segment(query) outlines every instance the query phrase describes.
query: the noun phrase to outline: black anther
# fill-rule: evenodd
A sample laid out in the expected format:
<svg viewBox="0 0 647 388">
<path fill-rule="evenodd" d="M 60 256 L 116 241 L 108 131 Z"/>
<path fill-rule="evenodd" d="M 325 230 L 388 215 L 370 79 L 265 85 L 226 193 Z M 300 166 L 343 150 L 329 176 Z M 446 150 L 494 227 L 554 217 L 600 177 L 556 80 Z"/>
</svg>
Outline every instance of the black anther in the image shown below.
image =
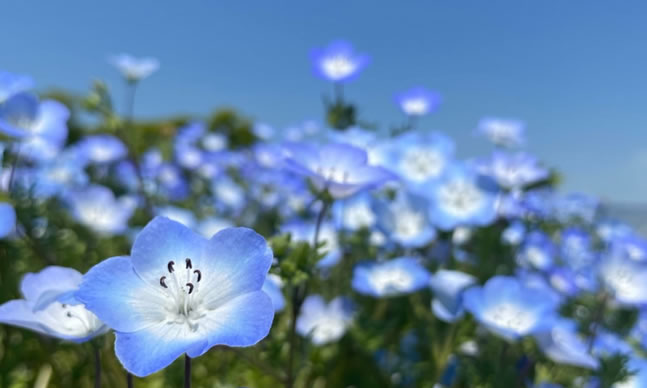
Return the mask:
<svg viewBox="0 0 647 388">
<path fill-rule="evenodd" d="M 186 286 L 190 288 L 189 289 L 188 294 L 191 294 L 194 288 L 194 285 L 191 283 L 187 283 Z"/>
<path fill-rule="evenodd" d="M 197 282 L 200 282 L 202 277 L 201 271 L 196 269 L 196 270 L 193 271 L 194 274 L 197 274 Z"/>
<path fill-rule="evenodd" d="M 67 312 L 66 315 L 68 318 L 72 318 L 72 316 L 71 312 Z"/>
<path fill-rule="evenodd" d="M 165 288 L 169 288 L 168 287 L 165 282 L 166 276 L 162 276 L 160 279 L 160 285 Z"/>
<path fill-rule="evenodd" d="M 174 271 L 174 263 L 175 265 L 174 261 L 169 261 L 168 265 L 167 266 L 169 273 L 173 273 Z"/>
<path fill-rule="evenodd" d="M 192 267 L 192 263 L 190 258 L 186 258 L 185 260 L 186 264 L 186 268 L 189 269 L 193 268 Z"/>
</svg>

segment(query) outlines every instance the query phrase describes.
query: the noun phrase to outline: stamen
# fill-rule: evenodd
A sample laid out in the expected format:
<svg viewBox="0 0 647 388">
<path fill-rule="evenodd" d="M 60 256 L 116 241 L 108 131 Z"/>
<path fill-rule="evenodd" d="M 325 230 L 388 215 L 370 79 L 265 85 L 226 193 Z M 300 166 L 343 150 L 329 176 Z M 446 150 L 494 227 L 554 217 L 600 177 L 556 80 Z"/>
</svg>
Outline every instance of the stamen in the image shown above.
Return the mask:
<svg viewBox="0 0 647 388">
<path fill-rule="evenodd" d="M 174 263 L 175 265 L 174 261 L 169 261 L 168 265 L 167 266 L 169 273 L 173 273 L 174 271 Z"/>
<path fill-rule="evenodd" d="M 190 258 L 186 258 L 185 261 L 187 270 L 188 269 L 192 269 L 192 263 Z"/>
<path fill-rule="evenodd" d="M 186 284 L 187 288 L 188 286 L 189 288 L 188 294 L 190 295 L 193 291 L 194 289 L 194 285 L 190 282 Z"/>
<path fill-rule="evenodd" d="M 202 277 L 201 272 L 201 271 L 196 269 L 196 270 L 193 271 L 194 274 L 197 274 L 197 278 L 196 282 L 200 282 Z"/>
<path fill-rule="evenodd" d="M 166 276 L 162 276 L 160 279 L 160 285 L 165 288 L 169 288 L 168 287 L 165 282 Z"/>
</svg>

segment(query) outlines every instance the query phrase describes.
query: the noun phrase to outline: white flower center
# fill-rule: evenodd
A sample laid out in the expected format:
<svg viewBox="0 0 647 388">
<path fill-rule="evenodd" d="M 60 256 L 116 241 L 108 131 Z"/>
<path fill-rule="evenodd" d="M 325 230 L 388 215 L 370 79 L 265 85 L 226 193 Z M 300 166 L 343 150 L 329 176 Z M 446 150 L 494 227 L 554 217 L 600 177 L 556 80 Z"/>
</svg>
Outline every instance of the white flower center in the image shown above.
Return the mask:
<svg viewBox="0 0 647 388">
<path fill-rule="evenodd" d="M 177 268 L 175 261 L 169 261 L 166 269 L 168 274 L 160 277 L 159 283 L 169 304 L 164 306 L 167 314 L 166 318 L 169 323 L 186 324 L 192 332 L 198 331 L 199 326 L 197 321 L 205 315 L 206 310 L 203 306 L 202 300 L 199 295 L 200 285 L 202 278 L 202 272 L 198 269 L 194 269 L 190 258 L 186 258 L 184 264 L 185 269 Z"/>
<path fill-rule="evenodd" d="M 323 317 L 317 322 L 312 331 L 313 342 L 318 343 L 324 343 L 328 342 L 333 341 L 341 337 L 344 333 L 346 329 L 346 324 L 344 320 L 337 318 L 339 317 Z"/>
<path fill-rule="evenodd" d="M 437 177 L 442 171 L 445 165 L 445 159 L 442 154 L 433 148 L 427 147 L 412 147 L 404 153 L 401 163 L 401 168 L 408 178 L 418 182 L 423 182 L 431 178 Z"/>
<path fill-rule="evenodd" d="M 335 166 L 328 166 L 326 167 L 320 166 L 316 168 L 316 172 L 322 176 L 326 181 L 337 183 L 347 183 L 350 177 L 350 173 L 344 169 L 338 168 Z"/>
<path fill-rule="evenodd" d="M 118 214 L 112 206 L 108 206 L 104 203 L 92 202 L 82 202 L 78 204 L 78 214 L 82 222 L 98 230 L 106 231 L 111 229 L 116 222 L 116 215 Z"/>
<path fill-rule="evenodd" d="M 638 286 L 635 281 L 636 275 L 635 269 L 628 266 L 618 265 L 603 271 L 603 278 L 606 284 L 611 288 L 612 288 L 616 295 L 625 298 L 630 298 L 632 299 L 641 296 L 642 287 Z"/>
<path fill-rule="evenodd" d="M 492 307 L 484 313 L 483 319 L 490 324 L 519 333 L 523 333 L 532 327 L 536 320 L 535 316 L 517 305 L 509 303 L 504 303 Z"/>
<path fill-rule="evenodd" d="M 413 282 L 412 276 L 407 272 L 398 268 L 377 268 L 371 274 L 370 281 L 374 288 L 381 294 L 388 293 L 396 293 L 405 291 L 410 287 Z"/>
<path fill-rule="evenodd" d="M 423 98 L 412 98 L 406 100 L 402 102 L 402 108 L 405 113 L 409 115 L 423 115 L 427 113 L 429 108 L 427 100 Z"/>
<path fill-rule="evenodd" d="M 457 216 L 467 216 L 481 208 L 484 200 L 483 195 L 479 189 L 471 182 L 460 178 L 448 182 L 439 188 L 439 200 L 443 207 L 451 214 Z"/>
<path fill-rule="evenodd" d="M 639 381 L 638 377 L 634 376 L 632 376 L 623 382 L 614 384 L 612 388 L 640 388 Z"/>
<path fill-rule="evenodd" d="M 103 324 L 96 316 L 82 305 L 74 305 L 62 304 L 58 302 L 54 302 L 49 305 L 43 310 L 36 313 L 42 317 L 41 321 L 50 331 L 64 335 L 69 336 L 82 338 L 91 334 L 100 328 Z"/>
<path fill-rule="evenodd" d="M 372 210 L 368 204 L 363 202 L 355 203 L 348 206 L 344 209 L 344 213 L 343 217 L 345 225 L 353 229 L 358 229 L 364 227 L 369 227 L 373 225 L 376 221 L 376 217 Z"/>
<path fill-rule="evenodd" d="M 333 80 L 339 80 L 344 78 L 348 76 L 354 72 L 356 68 L 356 64 L 349 58 L 345 56 L 341 55 L 336 55 L 324 59 L 321 65 L 324 73 Z"/>
<path fill-rule="evenodd" d="M 413 209 L 403 208 L 395 209 L 394 216 L 394 231 L 397 236 L 407 239 L 418 236 L 425 226 L 425 217 L 423 213 L 414 211 Z"/>
<path fill-rule="evenodd" d="M 548 264 L 548 258 L 543 250 L 535 246 L 531 246 L 526 249 L 525 254 L 527 259 L 529 263 L 538 268 L 542 268 Z"/>
<path fill-rule="evenodd" d="M 92 159 L 97 162 L 104 162 L 109 161 L 113 156 L 113 152 L 109 149 L 104 147 L 100 147 L 95 146 L 91 150 Z"/>
</svg>

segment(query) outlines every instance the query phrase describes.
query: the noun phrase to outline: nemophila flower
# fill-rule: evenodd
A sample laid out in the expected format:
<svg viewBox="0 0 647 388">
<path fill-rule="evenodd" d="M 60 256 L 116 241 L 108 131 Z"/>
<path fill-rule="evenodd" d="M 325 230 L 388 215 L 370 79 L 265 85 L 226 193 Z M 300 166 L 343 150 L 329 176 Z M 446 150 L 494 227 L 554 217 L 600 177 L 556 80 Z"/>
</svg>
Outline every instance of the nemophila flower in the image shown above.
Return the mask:
<svg viewBox="0 0 647 388">
<path fill-rule="evenodd" d="M 520 268 L 516 270 L 516 277 L 523 286 L 531 289 L 547 298 L 552 300 L 557 304 L 562 304 L 565 300 L 564 296 L 554 289 L 543 273 L 541 273 L 530 270 Z"/>
<path fill-rule="evenodd" d="M 393 296 L 411 293 L 421 289 L 427 287 L 429 280 L 429 274 L 416 258 L 409 257 L 402 257 L 382 262 L 364 262 L 355 267 L 353 274 L 352 285 L 353 289 L 360 293 L 376 297 L 384 297 Z"/>
<path fill-rule="evenodd" d="M 362 193 L 357 195 L 340 201 L 336 201 L 333 206 L 333 213 L 338 224 L 346 230 L 355 231 L 365 228 L 371 228 L 376 224 L 377 216 L 372 207 L 373 199 L 368 193 Z"/>
<path fill-rule="evenodd" d="M 320 228 L 318 242 L 324 244 L 320 251 L 327 254 L 316 264 L 320 268 L 326 268 L 331 267 L 338 263 L 342 255 L 342 251 L 339 242 L 337 232 L 334 226 L 328 222 L 323 222 Z M 315 226 L 313 223 L 308 223 L 298 220 L 293 220 L 284 224 L 281 228 L 281 233 L 290 233 L 293 241 L 304 242 L 312 244 L 314 240 Z"/>
<path fill-rule="evenodd" d="M 378 216 L 377 221 L 378 227 L 388 240 L 392 241 L 406 248 L 416 248 L 423 247 L 436 238 L 436 232 L 431 223 L 429 217 L 429 204 L 426 198 L 400 191 L 393 201 L 381 201 L 376 203 L 375 209 Z"/>
<path fill-rule="evenodd" d="M 16 215 L 14 207 L 10 203 L 4 202 L 0 202 L 0 238 L 4 238 L 13 232 L 15 228 L 16 224 Z"/>
<path fill-rule="evenodd" d="M 309 337 L 315 345 L 322 345 L 339 340 L 343 336 L 353 320 L 353 309 L 350 301 L 343 297 L 338 297 L 332 300 L 327 304 L 321 296 L 317 295 L 310 295 L 305 300 L 302 306 L 300 314 L 296 322 L 296 329 L 299 334 L 305 337 Z"/>
<path fill-rule="evenodd" d="M 186 198 L 189 194 L 189 187 L 185 177 L 180 169 L 174 164 L 164 162 L 158 168 L 154 177 L 153 188 L 153 193 L 167 197 L 172 200 L 176 201 L 180 201 Z"/>
<path fill-rule="evenodd" d="M 428 90 L 423 87 L 414 87 L 404 92 L 396 94 L 395 99 L 396 102 L 400 108 L 406 115 L 413 116 L 423 116 L 435 111 L 441 102 L 441 97 L 439 93 Z"/>
<path fill-rule="evenodd" d="M 175 158 L 180 166 L 189 170 L 198 168 L 203 162 L 204 158 L 204 152 L 197 147 L 193 145 L 181 143 L 175 143 L 174 150 Z"/>
<path fill-rule="evenodd" d="M 600 327 L 596 330 L 596 336 L 593 343 L 592 352 L 594 356 L 603 357 L 620 354 L 623 355 L 630 355 L 634 353 L 633 347 L 618 335 Z"/>
<path fill-rule="evenodd" d="M 56 266 L 50 266 L 37 273 L 29 273 L 21 280 L 21 289 L 24 299 L 13 300 L 0 305 L 0 323 L 21 327 L 46 335 L 74 342 L 84 342 L 96 336 L 107 332 L 108 328 L 91 312 L 84 307 L 73 295 L 81 283 L 82 275 L 74 269 Z"/>
<path fill-rule="evenodd" d="M 136 82 L 149 76 L 156 71 L 157 71 L 160 65 L 157 59 L 148 57 L 144 58 L 136 58 L 128 54 L 122 53 L 109 58 L 109 62 L 119 70 L 128 82 Z"/>
<path fill-rule="evenodd" d="M 547 273 L 547 280 L 552 287 L 561 294 L 567 296 L 572 297 L 580 292 L 580 283 L 581 279 L 578 278 L 578 274 L 569 267 L 561 266 L 553 266 Z M 588 289 L 591 287 L 583 287 L 582 288 Z"/>
<path fill-rule="evenodd" d="M 78 222 L 84 225 L 98 233 L 108 235 L 124 233 L 128 227 L 128 221 L 132 215 L 135 209 L 135 203 L 127 197 L 117 199 L 109 188 L 96 185 L 92 185 L 82 190 L 69 192 L 65 197 L 71 209 L 72 214 Z"/>
<path fill-rule="evenodd" d="M 621 255 L 624 255 L 629 258 L 636 261 L 647 261 L 647 240 L 640 236 L 634 233 L 616 237 L 611 239 L 609 249 Z"/>
<path fill-rule="evenodd" d="M 501 240 L 506 244 L 515 246 L 520 244 L 524 239 L 526 232 L 526 227 L 522 222 L 516 221 L 506 227 L 502 233 Z"/>
<path fill-rule="evenodd" d="M 599 206 L 599 200 L 591 196 L 580 193 L 572 193 L 564 195 L 553 195 L 552 202 L 553 215 L 559 222 L 566 223 L 574 221 L 583 221 L 588 223 L 592 223 L 597 213 Z"/>
<path fill-rule="evenodd" d="M 34 87 L 34 82 L 32 78 L 25 75 L 17 74 L 2 70 L 0 70 L 0 105 L 12 96 L 16 94 L 30 90 Z"/>
<path fill-rule="evenodd" d="M 275 136 L 277 131 L 270 125 L 266 123 L 254 123 L 253 128 L 252 126 L 252 131 L 256 137 L 262 140 L 267 141 L 272 140 Z"/>
<path fill-rule="evenodd" d="M 331 43 L 323 49 L 319 48 L 312 50 L 310 56 L 315 74 L 327 80 L 334 82 L 342 82 L 349 81 L 361 72 L 365 66 L 369 63 L 370 59 L 367 55 L 355 53 L 353 48 L 349 42 L 339 40 Z"/>
<path fill-rule="evenodd" d="M 342 143 L 351 145 L 366 151 L 368 156 L 368 163 L 372 165 L 381 165 L 386 166 L 384 147 L 385 143 L 390 141 L 390 139 L 385 139 L 379 135 L 376 131 L 367 130 L 360 127 L 352 127 L 342 131 L 338 131 L 334 130 L 328 131 L 328 139 L 334 143 Z"/>
<path fill-rule="evenodd" d="M 317 146 L 305 144 L 290 144 L 286 146 L 286 152 L 285 167 L 292 171 L 309 179 L 318 190 L 326 190 L 336 199 L 348 197 L 361 191 L 376 188 L 388 181 L 394 179 L 394 175 L 385 168 L 367 164 L 367 152 L 351 145 L 334 143 Z"/>
<path fill-rule="evenodd" d="M 602 284 L 611 294 L 616 302 L 622 305 L 633 306 L 639 306 L 647 304 L 647 263 L 637 262 L 623 255 L 611 253 L 603 256 L 598 266 L 597 271 L 598 276 Z"/>
<path fill-rule="evenodd" d="M 556 252 L 556 248 L 550 237 L 540 230 L 534 230 L 528 234 L 524 242 L 518 251 L 516 259 L 518 263 L 524 266 L 531 266 L 541 270 L 545 270 L 551 267 L 555 260 Z"/>
<path fill-rule="evenodd" d="M 129 257 L 115 257 L 106 260 L 92 268 L 85 276 L 77 295 L 84 304 L 116 332 L 115 353 L 128 372 L 138 376 L 145 376 L 164 368 L 185 352 L 189 357 L 198 357 L 215 345 L 240 346 L 251 346 L 267 336 L 275 313 L 270 297 L 261 290 L 274 255 L 262 236 L 247 228 L 231 228 L 223 230 L 208 240 L 180 224 L 163 217 L 156 217 L 138 234 Z"/>
<path fill-rule="evenodd" d="M 525 129 L 525 125 L 522 121 L 509 119 L 492 118 L 488 117 L 480 120 L 477 129 L 477 133 L 481 134 L 488 138 L 494 145 L 505 147 L 516 147 L 522 145 L 525 141 L 524 135 Z"/>
<path fill-rule="evenodd" d="M 536 158 L 528 153 L 520 152 L 512 154 L 500 151 L 495 151 L 488 160 L 482 161 L 478 167 L 480 173 L 490 176 L 503 188 L 514 191 L 520 190 L 524 187 L 538 182 L 547 179 L 549 175 L 549 171 L 541 166 Z"/>
<path fill-rule="evenodd" d="M 246 203 L 245 198 L 245 193 L 242 187 L 232 179 L 225 175 L 214 178 L 212 188 L 216 201 L 217 206 L 222 210 L 237 212 L 243 208 Z"/>
<path fill-rule="evenodd" d="M 555 317 L 557 304 L 555 300 L 545 297 L 532 288 L 522 285 L 516 278 L 503 276 L 495 276 L 487 281 L 483 287 L 473 287 L 465 291 L 463 302 L 466 310 L 470 312 L 479 323 L 495 334 L 507 340 L 512 341 L 524 336 L 532 334 L 551 326 Z"/>
<path fill-rule="evenodd" d="M 589 369 L 597 369 L 599 365 L 598 360 L 589 353 L 588 345 L 577 332 L 576 322 L 561 318 L 555 321 L 552 327 L 537 333 L 535 337 L 539 346 L 546 357 L 559 364 L 569 365 Z"/>
<path fill-rule="evenodd" d="M 591 236 L 583 229 L 575 227 L 568 227 L 561 231 L 560 240 L 560 253 L 563 260 L 568 266 L 576 270 L 585 269 L 589 268 L 595 261 L 597 257 L 592 250 L 592 245 Z"/>
<path fill-rule="evenodd" d="M 18 169 L 15 174 L 16 183 L 29 190 L 38 198 L 47 198 L 58 195 L 61 195 L 71 190 L 79 189 L 85 186 L 89 180 L 85 170 L 86 164 L 84 159 L 80 157 L 76 149 L 71 147 L 58 154 L 56 158 L 46 162 L 40 163 L 31 168 Z"/>
<path fill-rule="evenodd" d="M 79 153 L 85 157 L 90 163 L 102 164 L 114 162 L 123 158 L 127 155 L 127 149 L 123 142 L 115 136 L 107 135 L 94 135 L 85 137 L 76 144 L 79 149 Z"/>
<path fill-rule="evenodd" d="M 283 281 L 278 275 L 272 274 L 268 274 L 268 275 L 261 289 L 271 298 L 275 313 L 283 310 L 285 306 L 285 299 L 282 292 Z"/>
<path fill-rule="evenodd" d="M 460 226 L 484 226 L 493 222 L 497 218 L 496 203 L 496 189 L 491 181 L 479 176 L 472 167 L 466 164 L 453 163 L 443 176 L 427 185 L 427 192 L 430 199 L 430 219 L 438 227 L 444 230 L 448 230 Z"/>
<path fill-rule="evenodd" d="M 615 239 L 631 235 L 635 232 L 631 227 L 624 223 L 614 220 L 605 219 L 597 222 L 595 231 L 598 237 L 604 241 L 604 242 L 609 243 Z"/>
<path fill-rule="evenodd" d="M 423 133 L 415 131 L 403 134 L 389 141 L 383 148 L 383 165 L 388 166 L 413 190 L 423 189 L 425 183 L 438 179 L 445 171 L 453 159 L 455 146 L 453 140 L 443 134 L 435 132 L 431 133 Z"/>
<path fill-rule="evenodd" d="M 463 272 L 451 270 L 444 270 L 440 269 L 430 277 L 430 286 L 434 295 L 431 306 L 435 316 L 440 319 L 446 322 L 454 322 L 459 319 L 464 315 L 463 298 L 463 294 L 465 290 L 478 282 L 476 278 Z"/>
</svg>

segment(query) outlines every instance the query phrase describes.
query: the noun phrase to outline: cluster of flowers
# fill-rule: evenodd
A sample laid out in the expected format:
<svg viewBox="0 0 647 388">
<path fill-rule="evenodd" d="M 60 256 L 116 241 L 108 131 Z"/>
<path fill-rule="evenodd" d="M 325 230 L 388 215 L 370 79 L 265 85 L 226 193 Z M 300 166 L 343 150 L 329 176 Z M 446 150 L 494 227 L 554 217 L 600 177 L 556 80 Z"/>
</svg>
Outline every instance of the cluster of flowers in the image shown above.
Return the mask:
<svg viewBox="0 0 647 388">
<path fill-rule="evenodd" d="M 647 387 L 647 364 L 637 352 L 647 341 L 647 241 L 626 225 L 600 217 L 598 201 L 582 194 L 561 194 L 552 189 L 552 173 L 524 149 L 524 122 L 486 117 L 476 124 L 477 132 L 494 144 L 490 157 L 458 160 L 451 137 L 417 128 L 414 121 L 395 134 L 354 127 L 339 132 L 312 122 L 279 131 L 260 123 L 253 126 L 254 143 L 233 149 L 228 136 L 202 121 L 187 122 L 175 131 L 170 148 L 154 145 L 138 154 L 128 133 L 87 133 L 72 142 L 68 137 L 69 108 L 59 102 L 35 97 L 29 77 L 2 72 L 0 76 L 0 123 L 6 162 L 0 174 L 0 237 L 7 240 L 27 238 L 11 201 L 20 192 L 42 201 L 56 198 L 76 221 L 101 237 L 124 236 L 133 241 L 130 256 L 115 256 L 99 263 L 83 275 L 74 269 L 55 266 L 24 276 L 20 289 L 25 298 L 0 305 L 0 321 L 70 341 L 83 342 L 113 330 L 116 336 L 115 353 L 127 371 L 141 377 L 165 368 L 182 354 L 197 358 L 216 345 L 252 346 L 267 336 L 276 318 L 291 322 L 290 329 L 316 347 L 332 345 L 365 323 L 358 316 L 384 318 L 380 302 L 416 295 L 429 298 L 413 325 L 465 328 L 469 339 L 445 332 L 447 351 L 434 354 L 438 386 L 452 386 L 465 378 L 461 372 L 482 355 L 492 338 L 513 346 L 532 342 L 541 352 L 533 357 L 577 368 L 577 379 L 567 382 L 529 372 L 537 362 L 525 354 L 515 377 L 523 386 L 556 387 L 558 383 L 600 388 L 604 382 L 597 373 L 607 358 L 622 355 L 633 373 L 614 387 Z M 338 42 L 311 54 L 316 73 L 342 87 L 369 63 L 368 56 L 356 54 L 348 43 Z M 437 93 L 418 87 L 396 96 L 396 103 L 410 120 L 434 112 L 442 101 Z M 120 56 L 113 59 L 132 89 L 158 68 L 157 61 Z M 622 334 L 605 321 L 617 311 L 634 313 L 630 327 Z M 392 370 L 392 349 L 374 349 L 385 374 Z M 417 331 L 399 340 L 411 352 L 421 340 Z M 402 386 L 419 385 L 414 372 L 400 369 Z M 293 356 L 287 362 L 286 386 L 294 385 Z M 134 213 L 142 210 L 150 221 L 144 226 L 132 222 Z M 408 356 L 406 351 L 395 355 L 402 369 Z M 262 228 L 272 245 L 252 229 Z M 297 260 L 297 246 L 309 246 Z M 290 354 L 300 351 L 290 339 Z M 127 131 L 131 117 L 121 123 Z"/>
</svg>

